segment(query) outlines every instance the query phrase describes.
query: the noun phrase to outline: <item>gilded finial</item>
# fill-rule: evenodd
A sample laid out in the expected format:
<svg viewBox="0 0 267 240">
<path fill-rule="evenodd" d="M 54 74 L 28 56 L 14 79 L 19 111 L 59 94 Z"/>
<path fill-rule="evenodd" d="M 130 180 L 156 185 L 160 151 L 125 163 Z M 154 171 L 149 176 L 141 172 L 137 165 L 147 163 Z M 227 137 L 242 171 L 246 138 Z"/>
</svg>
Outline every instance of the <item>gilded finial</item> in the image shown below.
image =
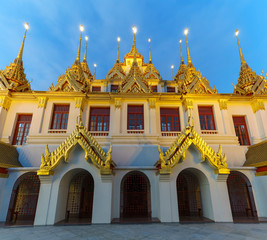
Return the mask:
<svg viewBox="0 0 267 240">
<path fill-rule="evenodd" d="M 132 28 L 133 34 L 133 46 L 136 46 L 136 41 L 135 36 L 137 32 L 137 29 L 134 24 Z"/>
<path fill-rule="evenodd" d="M 246 63 L 242 52 L 239 40 L 238 35 L 239 35 L 239 31 L 238 28 L 235 32 L 236 38 L 237 36 L 237 41 L 239 49 L 240 58 L 241 62 L 241 66 L 242 65 L 245 63 Z"/>
<path fill-rule="evenodd" d="M 121 39 L 119 38 L 121 37 L 117 37 L 118 46 L 117 55 L 117 61 L 119 64 L 119 44 Z"/>
<path fill-rule="evenodd" d="M 189 51 L 188 42 L 187 37 L 189 30 L 186 28 L 184 31 L 185 37 L 186 35 L 186 39 L 187 53 L 187 62 L 188 64 L 193 63 L 191 61 L 191 57 Z"/>
<path fill-rule="evenodd" d="M 80 38 L 78 50 L 76 60 L 77 61 L 81 62 L 80 61 L 80 57 L 81 47 L 82 33 L 84 30 L 84 29 L 83 25 L 80 25 Z"/>
<path fill-rule="evenodd" d="M 17 59 L 22 60 L 24 45 L 27 31 L 29 28 L 29 24 L 27 23 L 24 24 L 25 30 L 25 31 L 22 44 L 18 54 Z"/>
<path fill-rule="evenodd" d="M 184 62 L 182 54 L 182 49 L 181 45 L 182 41 L 183 40 L 179 39 L 180 48 L 180 52 L 181 64 L 184 64 Z"/>
<path fill-rule="evenodd" d="M 151 46 L 150 45 L 151 39 L 150 38 L 148 39 L 149 45 L 149 63 L 152 63 L 151 52 Z"/>
<path fill-rule="evenodd" d="M 135 36 L 137 32 L 137 29 L 134 24 L 132 28 L 133 34 L 133 42 L 134 56 L 134 60 L 132 61 L 136 62 L 136 43 Z"/>
<path fill-rule="evenodd" d="M 87 37 L 89 36 L 85 36 L 86 44 L 85 48 L 85 52 L 83 62 L 86 62 L 87 60 L 87 43 L 89 38 Z"/>
</svg>

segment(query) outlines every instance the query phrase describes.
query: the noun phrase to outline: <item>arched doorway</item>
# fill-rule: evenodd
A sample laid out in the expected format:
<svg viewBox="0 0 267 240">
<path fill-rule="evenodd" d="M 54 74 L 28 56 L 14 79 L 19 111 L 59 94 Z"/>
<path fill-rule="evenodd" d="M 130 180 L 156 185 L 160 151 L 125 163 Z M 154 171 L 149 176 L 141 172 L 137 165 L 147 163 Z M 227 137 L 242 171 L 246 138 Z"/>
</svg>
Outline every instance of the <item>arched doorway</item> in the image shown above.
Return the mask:
<svg viewBox="0 0 267 240">
<path fill-rule="evenodd" d="M 196 176 L 188 170 L 183 170 L 179 175 L 177 179 L 177 189 L 178 201 L 179 215 L 180 221 L 199 221 L 203 219 L 203 212 L 202 208 L 201 195 L 199 183 L 197 176 Z"/>
<path fill-rule="evenodd" d="M 31 172 L 21 175 L 17 180 L 14 185 L 11 196 L 6 222 L 7 224 L 32 225 L 34 221 L 36 210 L 40 187 L 40 181 L 36 173 Z"/>
<path fill-rule="evenodd" d="M 151 213 L 150 184 L 149 180 L 146 175 L 141 172 L 137 171 L 133 171 L 125 175 L 121 183 L 121 200 L 120 215 L 121 219 L 147 219 L 147 220 L 151 219 Z"/>
<path fill-rule="evenodd" d="M 69 223 L 91 223 L 92 219 L 93 198 L 94 190 L 94 181 L 91 175 L 91 174 L 86 171 L 82 171 L 82 172 L 76 174 L 72 179 L 69 186 L 68 199 L 67 203 L 66 220 Z"/>
<path fill-rule="evenodd" d="M 233 219 L 236 222 L 254 221 L 258 221 L 257 213 L 253 195 L 252 188 L 251 184 L 248 178 L 243 174 L 239 172 L 235 171 L 231 171 L 229 175 L 227 180 L 227 184 L 232 213 Z"/>
</svg>

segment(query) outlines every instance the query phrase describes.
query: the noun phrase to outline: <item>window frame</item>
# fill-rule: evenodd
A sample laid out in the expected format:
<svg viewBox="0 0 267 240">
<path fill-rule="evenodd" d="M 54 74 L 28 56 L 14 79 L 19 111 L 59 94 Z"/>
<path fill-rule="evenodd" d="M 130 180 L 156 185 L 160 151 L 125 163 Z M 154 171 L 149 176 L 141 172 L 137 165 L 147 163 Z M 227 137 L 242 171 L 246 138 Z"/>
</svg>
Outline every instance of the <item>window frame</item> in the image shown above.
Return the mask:
<svg viewBox="0 0 267 240">
<path fill-rule="evenodd" d="M 211 105 L 199 105 L 198 107 L 199 119 L 200 127 L 201 131 L 213 131 L 217 130 L 216 127 L 214 115 L 213 106 Z M 205 126 L 205 128 L 202 128 L 201 116 L 204 116 Z M 212 124 L 210 129 L 209 127 L 209 122 L 208 124 L 209 119 L 207 119 L 207 116 L 211 116 Z M 200 109 L 202 108 L 203 109 L 208 109 L 212 110 L 208 113 L 203 112 L 203 110 L 201 113 Z"/>
<path fill-rule="evenodd" d="M 94 132 L 109 132 L 110 126 L 110 108 L 109 106 L 107 107 L 90 107 L 89 123 L 88 130 Z M 102 110 L 100 109 L 104 110 L 108 110 L 106 111 L 108 112 L 100 114 L 98 113 L 91 113 L 95 110 Z M 91 129 L 92 127 L 92 117 L 96 117 L 94 128 L 95 129 Z M 99 130 L 98 118 L 101 117 L 102 117 L 101 126 L 101 130 Z M 107 130 L 104 130 L 105 123 L 107 123 Z M 105 117 L 107 117 L 108 115 L 108 121 L 105 121 Z"/>
<path fill-rule="evenodd" d="M 52 119 L 50 127 L 51 130 L 67 130 L 68 126 L 68 122 L 70 109 L 70 104 L 54 104 L 53 107 L 52 115 Z M 53 122 L 55 121 L 55 118 L 56 114 L 60 114 L 60 119 L 59 128 L 55 128 L 58 123 Z M 54 109 L 58 106 L 63 106 L 68 107 L 68 110 L 62 111 L 64 110 L 56 110 Z M 63 122 L 63 114 L 67 114 L 66 113 L 68 114 L 67 117 L 66 123 Z M 62 128 L 62 124 L 63 125 L 67 126 L 64 128 Z"/>
<path fill-rule="evenodd" d="M 169 93 L 175 93 L 176 91 L 175 87 L 169 86 L 168 85 L 166 91 Z M 170 90 L 171 90 L 171 91 L 170 92 Z"/>
<path fill-rule="evenodd" d="M 238 138 L 239 144 L 243 146 L 247 146 L 251 145 L 250 138 L 247 125 L 246 116 L 247 115 L 234 115 L 232 116 L 234 128 L 235 129 L 235 133 Z M 241 126 L 243 125 L 244 127 L 244 132 L 246 136 L 247 144 L 245 144 L 244 140 L 243 142 L 243 138 L 241 138 L 242 134 L 242 131 L 239 127 L 239 134 L 241 135 L 238 135 L 236 130 L 236 126 Z M 239 120 L 241 119 L 243 120 L 238 122 L 240 123 L 237 122 L 239 121 L 235 121 L 235 119 L 237 120 L 239 118 Z"/>
<path fill-rule="evenodd" d="M 138 130 L 136 131 L 140 130 L 144 130 L 144 105 L 128 105 L 127 108 L 127 130 L 133 131 Z M 130 114 L 133 114 L 135 116 L 134 119 L 134 128 L 132 129 L 129 128 L 130 124 L 129 125 L 130 121 Z M 138 119 L 139 121 L 141 120 L 135 117 L 138 115 L 142 115 L 141 119 L 142 123 L 142 125 L 141 123 L 142 128 L 137 128 L 138 125 L 137 124 Z M 132 109 L 137 108 L 139 108 L 142 107 L 142 111 L 138 112 L 134 112 L 134 111 L 129 112 L 129 109 L 132 108 Z"/>
<path fill-rule="evenodd" d="M 111 92 L 118 92 L 119 85 L 115 84 L 111 84 L 110 91 Z"/>
<path fill-rule="evenodd" d="M 26 139 L 29 134 L 31 125 L 32 119 L 33 114 L 29 113 L 23 114 L 25 113 L 22 113 L 18 114 L 16 123 L 15 128 L 15 130 L 13 138 L 12 145 L 24 145 L 25 144 L 27 139 Z M 17 138 L 19 131 L 19 124 L 22 124 L 20 123 L 28 124 L 28 123 L 30 124 L 28 128 L 27 125 L 24 125 L 23 130 L 22 136 L 21 137 L 21 141 L 20 139 L 19 144 L 17 144 Z M 31 117 L 30 120 L 20 120 L 20 116 L 21 117 L 24 116 L 29 116 Z M 25 133 L 26 129 L 27 131 L 25 135 Z"/>
<path fill-rule="evenodd" d="M 101 86 L 92 86 L 92 92 L 101 92 Z"/>
<path fill-rule="evenodd" d="M 160 110 L 160 122 L 161 132 L 180 132 L 181 130 L 180 114 L 180 110 L 179 107 L 175 108 L 161 107 Z M 169 129 L 168 122 L 168 117 L 171 117 L 171 130 L 167 130 Z M 163 130 L 163 123 L 162 118 L 165 117 L 165 121 L 166 127 L 165 125 L 166 130 Z M 174 130 L 175 126 L 175 122 L 174 118 L 177 117 L 177 124 L 178 130 Z M 166 112 L 170 111 L 169 112 L 169 113 Z M 165 114 L 164 112 L 165 110 Z M 171 112 L 172 111 L 174 112 Z"/>
</svg>

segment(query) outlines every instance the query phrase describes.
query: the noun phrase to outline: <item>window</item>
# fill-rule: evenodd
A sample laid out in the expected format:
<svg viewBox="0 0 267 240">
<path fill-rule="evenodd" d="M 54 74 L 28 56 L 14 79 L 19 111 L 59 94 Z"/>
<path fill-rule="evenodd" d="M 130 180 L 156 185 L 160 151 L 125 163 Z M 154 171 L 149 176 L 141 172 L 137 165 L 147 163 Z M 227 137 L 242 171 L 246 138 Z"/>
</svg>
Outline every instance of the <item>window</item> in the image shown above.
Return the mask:
<svg viewBox="0 0 267 240">
<path fill-rule="evenodd" d="M 101 92 L 101 87 L 99 86 L 93 86 L 92 88 L 92 92 Z"/>
<path fill-rule="evenodd" d="M 214 119 L 213 110 L 212 106 L 200 106 L 198 107 L 201 130 L 216 130 L 215 128 L 215 124 Z"/>
<path fill-rule="evenodd" d="M 175 87 L 167 87 L 167 92 L 175 92 Z"/>
<path fill-rule="evenodd" d="M 139 106 L 133 105 L 128 105 L 128 130 L 143 130 L 144 128 L 144 120 L 143 109 L 143 105 L 137 105 Z"/>
<path fill-rule="evenodd" d="M 90 111 L 90 115 L 89 130 L 92 131 L 109 131 L 109 124 L 110 112 L 110 108 L 108 107 L 91 107 Z"/>
<path fill-rule="evenodd" d="M 245 118 L 245 116 L 233 116 L 233 120 L 235 129 L 236 135 L 238 138 L 240 145 L 250 145 L 249 135 L 248 134 Z"/>
<path fill-rule="evenodd" d="M 118 90 L 118 85 L 111 85 L 111 92 L 117 92 Z"/>
<path fill-rule="evenodd" d="M 18 119 L 17 121 L 16 128 L 14 136 L 13 143 L 15 145 L 23 145 L 26 143 L 26 139 L 29 133 L 32 117 L 32 115 L 24 115 L 20 114 L 19 116 L 18 114 Z"/>
<path fill-rule="evenodd" d="M 151 86 L 152 92 L 157 92 L 157 85 L 153 85 L 155 86 Z"/>
<path fill-rule="evenodd" d="M 161 123 L 161 131 L 180 131 L 180 121 L 179 112 L 179 108 L 162 108 L 160 109 Z"/>
<path fill-rule="evenodd" d="M 51 129 L 67 129 L 68 118 L 69 114 L 69 105 L 54 105 L 53 115 Z"/>
</svg>

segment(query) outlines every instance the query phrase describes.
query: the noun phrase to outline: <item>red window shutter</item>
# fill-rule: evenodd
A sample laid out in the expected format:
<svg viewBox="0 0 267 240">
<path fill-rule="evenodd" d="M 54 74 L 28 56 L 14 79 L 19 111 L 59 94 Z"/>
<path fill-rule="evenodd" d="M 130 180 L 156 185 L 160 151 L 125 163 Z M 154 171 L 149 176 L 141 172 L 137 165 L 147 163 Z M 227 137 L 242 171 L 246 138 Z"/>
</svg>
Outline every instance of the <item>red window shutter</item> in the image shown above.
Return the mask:
<svg viewBox="0 0 267 240">
<path fill-rule="evenodd" d="M 109 131 L 110 110 L 110 108 L 108 107 L 91 107 L 90 110 L 90 116 L 89 127 L 89 131 Z"/>
<path fill-rule="evenodd" d="M 158 92 L 157 89 L 157 85 L 153 86 L 151 86 L 152 92 Z"/>
<path fill-rule="evenodd" d="M 238 138 L 240 145 L 250 145 L 250 141 L 248 132 L 246 124 L 245 116 L 233 116 L 234 127 L 235 129 L 236 135 Z"/>
<path fill-rule="evenodd" d="M 215 124 L 213 112 L 213 107 L 211 106 L 198 106 L 199 115 L 201 130 L 215 130 Z"/>
<path fill-rule="evenodd" d="M 167 87 L 167 92 L 175 92 L 175 87 Z"/>
<path fill-rule="evenodd" d="M 100 92 L 101 91 L 101 87 L 99 86 L 93 86 L 92 88 L 92 92 Z"/>
<path fill-rule="evenodd" d="M 111 85 L 111 92 L 117 92 L 118 90 L 118 85 Z"/>
<path fill-rule="evenodd" d="M 161 131 L 165 132 L 166 131 L 180 131 L 180 123 L 179 108 L 162 108 L 160 109 L 161 123 Z"/>
<path fill-rule="evenodd" d="M 59 104 L 55 104 L 54 107 L 53 116 L 52 118 L 51 129 L 67 129 L 68 118 L 69 114 L 69 105 Z"/>
</svg>

